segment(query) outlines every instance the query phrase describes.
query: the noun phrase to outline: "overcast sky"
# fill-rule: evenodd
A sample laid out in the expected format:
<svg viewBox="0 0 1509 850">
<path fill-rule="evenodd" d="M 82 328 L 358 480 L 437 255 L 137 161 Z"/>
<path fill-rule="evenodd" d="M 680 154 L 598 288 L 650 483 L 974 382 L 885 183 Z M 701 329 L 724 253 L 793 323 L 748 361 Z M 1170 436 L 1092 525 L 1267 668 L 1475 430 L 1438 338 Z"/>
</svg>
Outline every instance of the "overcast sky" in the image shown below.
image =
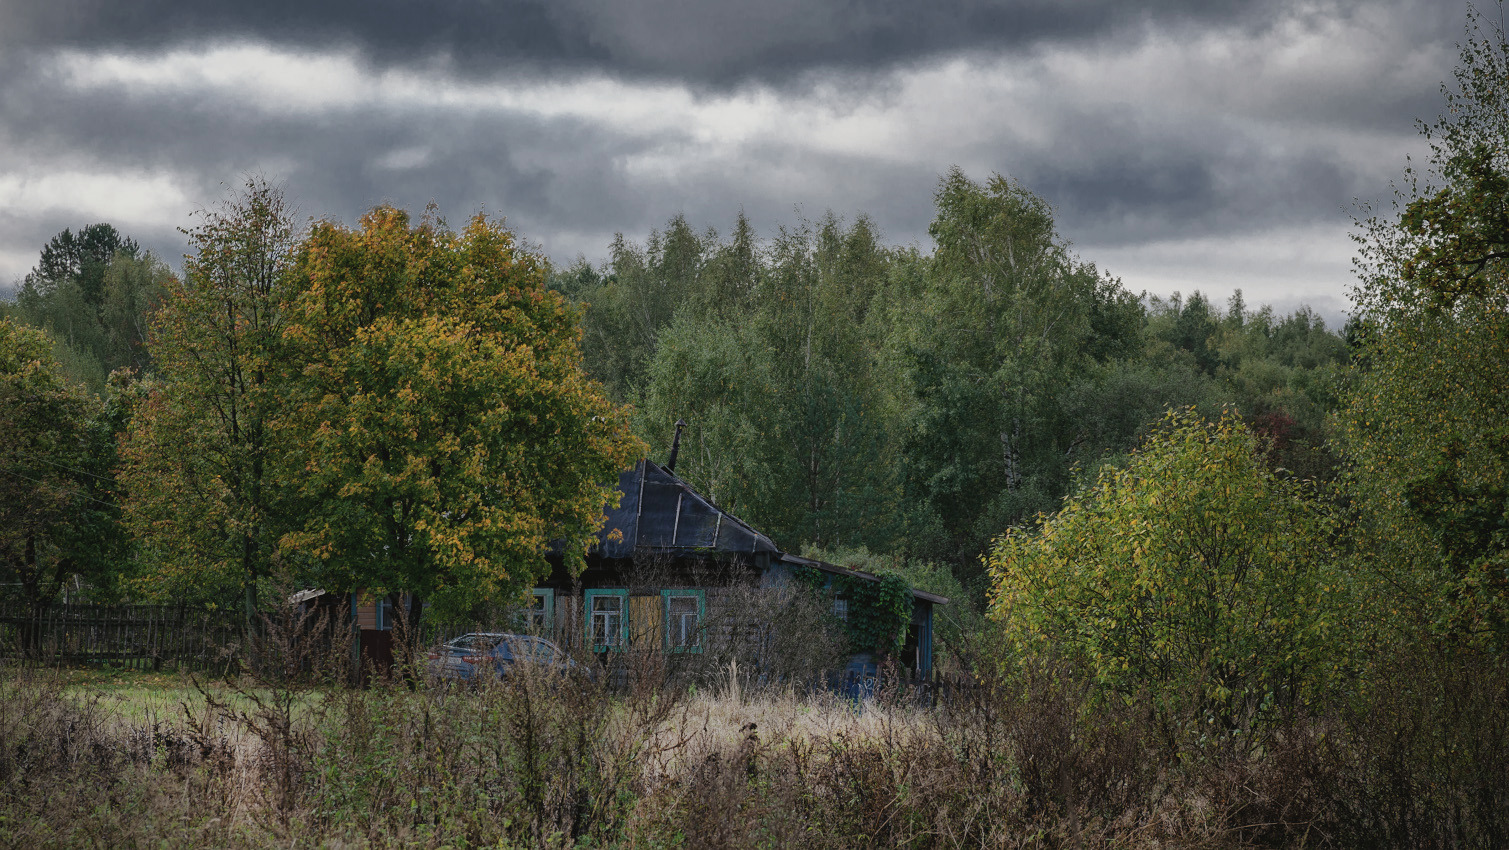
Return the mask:
<svg viewBox="0 0 1509 850">
<path fill-rule="evenodd" d="M 1120 277 L 1134 292 L 1204 291 L 1220 300 L 1240 286 L 1249 304 L 1311 305 L 1334 322 L 1348 309 L 1353 199 L 1387 200 L 1408 155 L 1426 152 L 1413 122 L 1439 113 L 1468 7 L 1454 0 L 1155 0 L 765 0 L 730 2 L 683 0 L 262 0 L 0 0 L 0 291 L 15 287 L 53 233 L 108 220 L 178 268 L 192 212 L 214 204 L 253 173 L 282 185 L 302 215 L 354 220 L 380 201 L 416 210 L 434 200 L 453 223 L 481 208 L 499 215 L 558 262 L 603 259 L 615 231 L 638 240 L 677 213 L 726 233 L 741 208 L 764 236 L 799 216 L 870 214 L 889 242 L 931 248 L 927 233 L 936 179 L 955 163 L 977 180 L 1001 172 L 1049 199 L 1077 255 Z"/>
</svg>

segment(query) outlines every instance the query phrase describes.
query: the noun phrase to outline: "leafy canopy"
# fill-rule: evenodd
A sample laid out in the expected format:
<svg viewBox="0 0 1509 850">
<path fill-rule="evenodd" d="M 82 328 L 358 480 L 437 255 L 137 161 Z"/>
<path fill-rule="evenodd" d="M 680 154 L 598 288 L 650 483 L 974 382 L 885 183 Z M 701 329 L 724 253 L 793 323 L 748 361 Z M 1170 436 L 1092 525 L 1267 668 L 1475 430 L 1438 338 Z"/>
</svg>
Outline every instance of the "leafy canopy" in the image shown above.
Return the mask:
<svg viewBox="0 0 1509 850">
<path fill-rule="evenodd" d="M 1072 496 L 1033 533 L 1014 529 L 999 539 L 986 561 L 994 583 L 992 615 L 1002 622 L 1009 642 L 1018 652 L 1056 655 L 1085 666 L 1100 683 L 1127 694 L 1146 687 L 1168 701 L 1192 694 L 1201 708 L 1231 724 L 1241 724 L 1277 705 L 1305 696 L 1338 662 L 1338 610 L 1343 588 L 1327 547 L 1336 523 L 1327 507 L 1302 484 L 1284 480 L 1265 464 L 1258 438 L 1232 413 L 1210 423 L 1189 412 L 1170 413 L 1161 431 L 1122 469 L 1105 469 L 1092 487 Z"/>
<path fill-rule="evenodd" d="M 1409 169 L 1391 215 L 1373 215 L 1360 220 L 1358 274 L 1360 372 L 1349 391 L 1340 432 L 1364 529 L 1359 561 L 1375 579 L 1399 628 L 1503 645 L 1509 640 L 1509 425 L 1509 221 L 1509 44 L 1502 29 L 1484 26 L 1474 11 L 1455 73 L 1456 89 L 1445 88 L 1447 114 L 1421 130 L 1433 146 L 1430 166 L 1424 175 Z"/>
<path fill-rule="evenodd" d="M 113 431 L 104 403 L 67 378 L 51 355 L 52 341 L 42 332 L 0 318 L 0 586 L 37 606 L 52 601 L 75 573 L 104 583 L 122 542 L 116 531 L 118 512 L 114 504 L 110 474 L 114 459 Z"/>
<path fill-rule="evenodd" d="M 582 368 L 578 313 L 562 296 L 544 287 L 543 261 L 517 245 L 511 231 L 479 214 L 458 234 L 429 216 L 416 223 L 398 209 L 382 206 L 365 215 L 355 230 L 330 222 L 317 223 L 299 251 L 295 288 L 285 314 L 287 404 L 274 429 L 287 450 L 281 476 L 293 485 L 303 522 L 282 537 L 283 552 L 306 563 L 318 583 L 327 588 L 402 591 L 456 605 L 515 596 L 549 569 L 545 557 L 551 541 L 561 541 L 568 563 L 579 569 L 618 476 L 643 450 L 627 431 L 627 412 L 608 401 Z"/>
<path fill-rule="evenodd" d="M 276 378 L 281 291 L 297 240 L 279 189 L 253 178 L 237 196 L 202 214 L 199 224 L 187 232 L 192 252 L 186 257 L 184 281 L 169 281 L 166 304 L 154 317 L 149 349 L 158 373 L 137 405 L 124 446 L 123 481 L 130 495 L 126 517 L 142 552 L 141 588 L 154 596 L 214 596 L 239 588 L 249 616 L 255 605 L 255 584 L 271 573 L 276 540 L 278 484 L 271 476 L 272 459 L 282 453 L 266 427 L 280 400 Z"/>
</svg>

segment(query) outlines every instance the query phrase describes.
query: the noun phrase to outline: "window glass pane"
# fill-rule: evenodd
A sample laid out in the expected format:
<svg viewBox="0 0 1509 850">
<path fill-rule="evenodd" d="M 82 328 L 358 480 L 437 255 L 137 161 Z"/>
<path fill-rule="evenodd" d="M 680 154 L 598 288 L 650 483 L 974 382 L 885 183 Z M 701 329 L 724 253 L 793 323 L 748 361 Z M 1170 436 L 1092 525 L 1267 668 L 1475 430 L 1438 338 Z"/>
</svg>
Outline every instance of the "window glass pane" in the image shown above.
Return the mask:
<svg viewBox="0 0 1509 850">
<path fill-rule="evenodd" d="M 592 596 L 591 619 L 591 626 L 594 644 L 600 646 L 616 646 L 620 644 L 622 635 L 622 620 L 623 596 Z"/>
<path fill-rule="evenodd" d="M 837 598 L 833 602 L 833 613 L 839 620 L 847 620 L 848 608 L 848 603 L 847 599 Z"/>
<path fill-rule="evenodd" d="M 535 592 L 530 599 L 529 605 L 525 613 L 525 623 L 531 630 L 542 631 L 547 628 L 549 617 L 546 594 Z"/>
<path fill-rule="evenodd" d="M 668 621 L 667 625 L 669 645 L 674 648 L 683 648 L 695 646 L 697 642 L 697 630 L 700 613 L 701 599 L 696 596 L 670 596 L 668 600 Z"/>
</svg>

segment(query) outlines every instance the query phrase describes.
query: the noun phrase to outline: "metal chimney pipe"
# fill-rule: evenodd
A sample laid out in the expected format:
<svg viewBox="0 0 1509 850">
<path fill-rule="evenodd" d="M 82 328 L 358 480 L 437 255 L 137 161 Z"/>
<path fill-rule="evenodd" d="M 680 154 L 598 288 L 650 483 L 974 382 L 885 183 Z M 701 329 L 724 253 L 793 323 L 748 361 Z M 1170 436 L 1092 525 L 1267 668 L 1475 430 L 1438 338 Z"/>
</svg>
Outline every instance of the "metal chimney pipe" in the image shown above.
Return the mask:
<svg viewBox="0 0 1509 850">
<path fill-rule="evenodd" d="M 666 471 L 673 472 L 676 464 L 679 451 L 679 446 L 682 432 L 687 423 L 679 418 L 675 424 L 675 434 L 673 439 L 673 443 L 668 460 L 665 466 Z"/>
</svg>

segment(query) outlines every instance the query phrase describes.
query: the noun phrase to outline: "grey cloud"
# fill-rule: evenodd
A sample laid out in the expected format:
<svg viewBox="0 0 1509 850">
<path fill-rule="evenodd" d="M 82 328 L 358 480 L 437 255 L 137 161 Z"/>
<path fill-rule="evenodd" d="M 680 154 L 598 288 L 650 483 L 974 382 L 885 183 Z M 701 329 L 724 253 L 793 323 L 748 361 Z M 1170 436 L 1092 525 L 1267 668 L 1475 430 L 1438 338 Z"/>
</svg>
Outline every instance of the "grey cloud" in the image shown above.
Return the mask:
<svg viewBox="0 0 1509 850">
<path fill-rule="evenodd" d="M 939 174 L 958 161 L 980 179 L 993 170 L 1013 176 L 1054 204 L 1063 231 L 1089 261 L 1098 249 L 1216 235 L 1238 241 L 1257 231 L 1342 220 L 1352 197 L 1379 197 L 1403 163 L 1350 156 L 1309 139 L 1318 126 L 1378 134 L 1407 145 L 1414 133 L 1408 121 L 1439 111 L 1438 79 L 1394 79 L 1338 97 L 1319 79 L 1314 90 L 1276 91 L 1262 122 L 1285 138 L 1266 140 L 1238 120 L 1168 108 L 1164 92 L 1139 92 L 1113 108 L 1047 100 L 1053 143 L 1036 149 L 1004 137 L 943 158 L 933 150 L 898 151 L 884 160 L 807 150 L 770 141 L 742 149 L 739 161 L 687 168 L 659 180 L 625 172 L 624 159 L 664 146 L 695 145 L 676 133 L 617 132 L 583 119 L 435 110 L 342 109 L 301 116 L 273 115 L 231 101 L 149 91 L 61 89 L 37 59 L 49 45 L 137 50 L 193 45 L 194 40 L 244 38 L 313 49 L 354 45 L 371 65 L 413 64 L 449 54 L 460 69 L 499 79 L 510 66 L 678 77 L 692 86 L 752 79 L 785 80 L 817 68 L 836 99 L 887 98 L 885 76 L 863 73 L 962 50 L 987 58 L 1006 50 L 1045 51 L 1044 40 L 1087 39 L 1108 53 L 1155 27 L 1177 41 L 1211 26 L 1265 27 L 1250 3 L 1171 2 L 1138 7 L 1124 3 L 949 3 L 740 3 L 714 7 L 685 0 L 629 6 L 604 0 L 507 0 L 420 6 L 407 3 L 90 3 L 66 1 L 0 10 L 0 45 L 28 43 L 27 50 L 0 50 L 0 165 L 70 161 L 173 173 L 191 194 L 179 221 L 188 226 L 193 205 L 210 205 L 249 171 L 284 183 L 301 210 L 350 222 L 375 203 L 391 202 L 416 212 L 433 199 L 453 223 L 485 206 L 564 263 L 579 251 L 599 260 L 614 230 L 638 238 L 679 211 L 697 226 L 728 227 L 741 207 L 765 236 L 797 215 L 868 213 L 892 242 L 926 245 L 932 190 Z M 1428 53 L 1460 34 L 1461 12 L 1438 3 L 1403 0 L 1387 20 L 1406 33 L 1405 50 Z M 59 212 L 0 212 L 0 252 L 32 254 L 60 229 L 88 224 Z M 185 241 L 167 225 L 113 222 L 176 265 Z M 1352 15 L 1359 6 L 1340 2 L 1316 7 L 1327 14 Z M 1232 80 L 1252 70 L 1232 66 Z"/>
<path fill-rule="evenodd" d="M 247 39 L 324 51 L 333 45 L 356 47 L 375 65 L 409 64 L 444 56 L 465 72 L 489 74 L 528 67 L 544 71 L 588 69 L 716 83 L 754 79 L 786 80 L 812 69 L 865 70 L 957 51 L 1016 49 L 1046 41 L 1094 39 L 1153 26 L 1233 24 L 1258 30 L 1281 11 L 1277 4 L 1221 0 L 1161 0 L 1131 4 L 1120 0 L 944 0 L 922 3 L 905 0 L 772 0 L 768 2 L 677 0 L 449 0 L 422 4 L 401 0 L 265 0 L 256 4 L 237 0 L 53 0 L 47 3 L 10 4 L 0 17 L 0 43 L 37 48 L 51 46 L 145 50 L 204 40 Z M 1416 0 L 1403 23 L 1428 38 L 1446 24 L 1457 25 L 1460 12 L 1444 13 L 1442 4 Z M 1345 14 L 1364 0 L 1337 0 L 1320 6 L 1328 14 Z"/>
</svg>

